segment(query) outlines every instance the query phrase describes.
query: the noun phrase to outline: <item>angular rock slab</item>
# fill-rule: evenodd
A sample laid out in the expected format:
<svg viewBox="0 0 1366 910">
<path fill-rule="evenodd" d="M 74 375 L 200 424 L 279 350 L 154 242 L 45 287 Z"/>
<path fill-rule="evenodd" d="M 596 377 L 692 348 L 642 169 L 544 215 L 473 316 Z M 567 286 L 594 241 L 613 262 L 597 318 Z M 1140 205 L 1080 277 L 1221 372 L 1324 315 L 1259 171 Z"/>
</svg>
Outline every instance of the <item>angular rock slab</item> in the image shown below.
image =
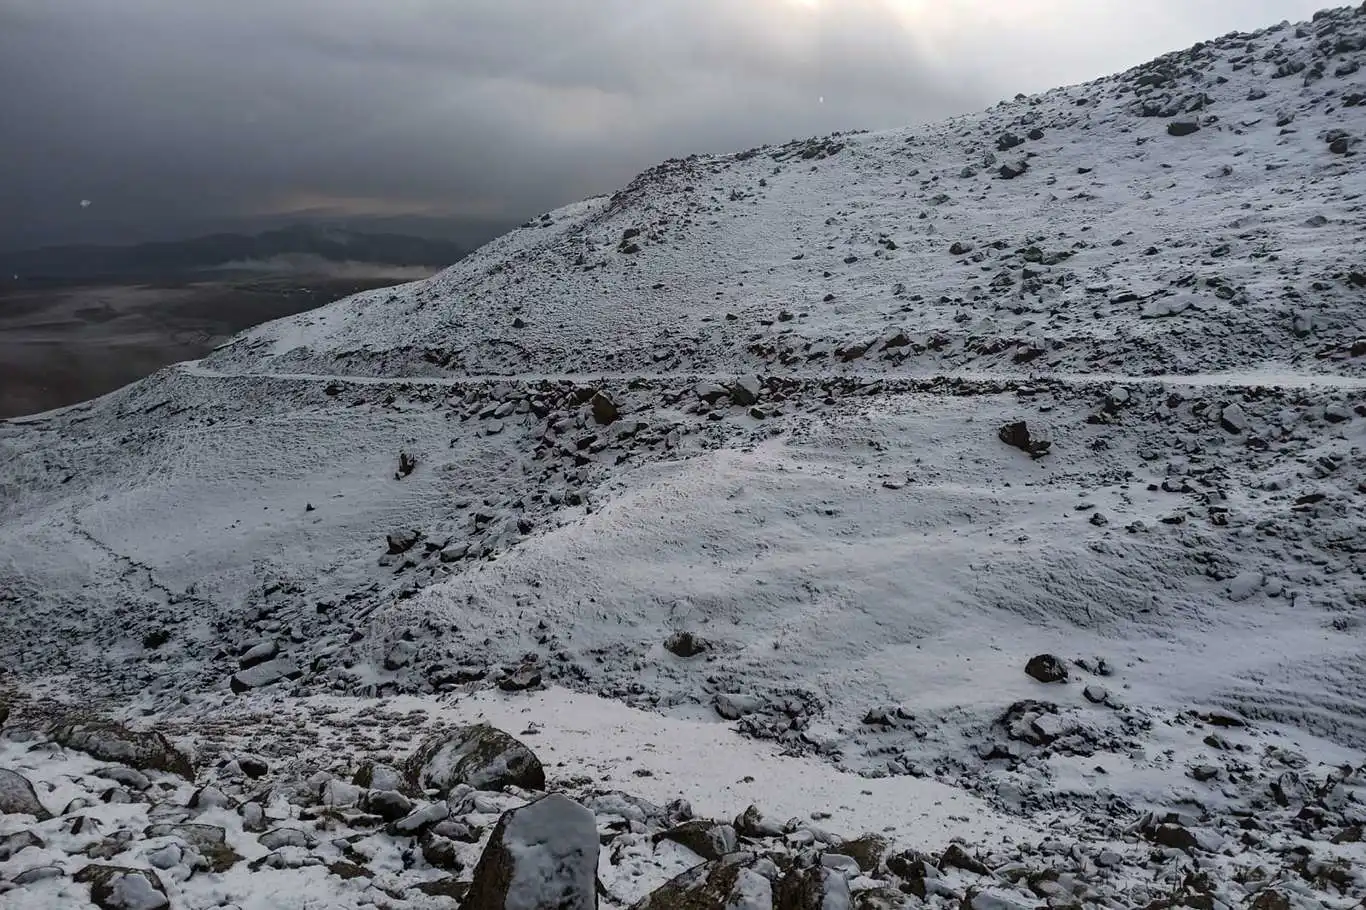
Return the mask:
<svg viewBox="0 0 1366 910">
<path fill-rule="evenodd" d="M 599 843 L 595 814 L 561 794 L 552 794 L 502 815 L 477 866 L 462 910 L 597 910 L 596 883 Z"/>
<path fill-rule="evenodd" d="M 30 781 L 22 775 L 12 770 L 0 768 L 0 815 L 27 815 L 36 817 L 38 821 L 45 821 L 52 817 L 41 803 Z"/>
<path fill-rule="evenodd" d="M 53 733 L 53 738 L 64 747 L 89 754 L 101 760 L 120 763 L 143 771 L 154 770 L 177 775 L 193 782 L 194 776 L 193 768 L 187 756 L 170 743 L 165 736 L 156 731 L 139 732 L 130 730 L 118 724 L 105 722 L 79 722 L 60 725 Z"/>
</svg>

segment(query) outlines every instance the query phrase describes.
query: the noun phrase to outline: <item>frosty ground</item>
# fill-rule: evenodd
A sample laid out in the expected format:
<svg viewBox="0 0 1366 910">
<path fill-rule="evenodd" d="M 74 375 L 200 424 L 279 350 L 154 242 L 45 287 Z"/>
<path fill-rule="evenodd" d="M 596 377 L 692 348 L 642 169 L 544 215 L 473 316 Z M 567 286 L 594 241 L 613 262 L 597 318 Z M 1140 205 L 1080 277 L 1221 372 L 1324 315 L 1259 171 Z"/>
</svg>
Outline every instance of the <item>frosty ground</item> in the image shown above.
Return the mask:
<svg viewBox="0 0 1366 910">
<path fill-rule="evenodd" d="M 1366 273 L 1360 156 L 1366 12 L 1345 8 L 1308 23 L 1221 38 L 1125 73 L 930 127 L 834 137 L 661 165 L 618 194 L 548 213 L 428 281 L 369 294 L 246 333 L 212 354 L 85 405 L 0 424 L 0 645 L 14 715 L 4 748 L 55 815 L 97 769 L 41 731 L 75 705 L 163 731 L 192 751 L 202 785 L 308 825 L 365 760 L 398 763 L 431 730 L 483 719 L 522 739 L 551 769 L 549 785 L 587 802 L 617 790 L 644 798 L 627 879 L 604 858 L 605 902 L 629 905 L 700 857 L 649 841 L 683 821 L 665 805 L 681 796 L 703 817 L 731 821 L 753 803 L 778 825 L 732 824 L 753 850 L 798 858 L 869 832 L 931 858 L 938 875 L 883 859 L 851 886 L 865 906 L 1359 906 L 1365 894 L 1361 793 L 1366 744 L 1366 518 Z M 373 833 L 349 816 L 339 837 L 379 838 L 365 876 L 339 877 L 325 837 L 267 868 L 168 874 L 171 896 L 189 906 L 267 906 L 283 875 L 322 905 L 445 906 L 457 898 L 421 890 L 443 875 L 466 886 L 480 840 L 441 873 L 401 832 Z M 8 877 L 53 864 L 60 872 L 0 896 L 23 907 L 86 896 L 80 845 L 15 851 L 0 867 Z M 271 855 L 234 810 L 212 821 L 248 862 Z M 271 797 L 240 781 L 238 751 L 268 758 Z M 145 822 L 146 802 L 131 798 L 103 821 L 116 831 Z M 514 791 L 462 812 L 489 817 L 534 795 Z M 184 811 L 192 784 L 176 781 L 149 803 Z M 966 869 L 943 852 L 953 837 L 979 858 Z M 136 838 L 122 862 L 165 845 Z"/>
</svg>

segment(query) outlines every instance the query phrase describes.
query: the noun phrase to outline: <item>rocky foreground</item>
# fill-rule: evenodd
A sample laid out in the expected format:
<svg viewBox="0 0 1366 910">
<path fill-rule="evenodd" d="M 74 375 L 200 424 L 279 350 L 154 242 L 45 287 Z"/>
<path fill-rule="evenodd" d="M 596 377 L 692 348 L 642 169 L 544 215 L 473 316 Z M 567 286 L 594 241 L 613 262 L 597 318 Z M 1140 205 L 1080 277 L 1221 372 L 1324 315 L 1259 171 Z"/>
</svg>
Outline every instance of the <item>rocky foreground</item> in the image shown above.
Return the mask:
<svg viewBox="0 0 1366 910">
<path fill-rule="evenodd" d="M 463 907 L 472 910 L 587 910 L 596 906 L 665 910 L 887 910 L 909 908 L 1359 907 L 1366 892 L 1366 766 L 1324 767 L 1229 715 L 1181 718 L 1220 758 L 1188 768 L 1189 794 L 1165 813 L 1136 813 L 1122 804 L 1058 816 L 1054 828 L 989 846 L 955 841 L 932 851 L 909 849 L 879 831 L 832 831 L 829 812 L 779 819 L 752 805 L 731 818 L 700 818 L 685 799 L 656 803 L 538 759 L 531 726 L 521 740 L 487 723 L 455 725 L 378 701 L 358 713 L 313 705 L 296 718 L 229 711 L 208 719 L 164 726 L 168 732 L 75 714 L 55 718 L 55 704 L 21 699 L 6 706 L 0 755 L 0 901 L 13 908 L 96 906 L 105 910 L 230 907 Z M 1051 736 L 1050 715 L 1020 705 L 1023 740 L 1040 742 Z M 1061 663 L 1042 657 L 1029 666 L 1030 676 L 1055 682 Z M 1215 792 L 1241 799 L 1232 811 L 1211 813 Z"/>
</svg>

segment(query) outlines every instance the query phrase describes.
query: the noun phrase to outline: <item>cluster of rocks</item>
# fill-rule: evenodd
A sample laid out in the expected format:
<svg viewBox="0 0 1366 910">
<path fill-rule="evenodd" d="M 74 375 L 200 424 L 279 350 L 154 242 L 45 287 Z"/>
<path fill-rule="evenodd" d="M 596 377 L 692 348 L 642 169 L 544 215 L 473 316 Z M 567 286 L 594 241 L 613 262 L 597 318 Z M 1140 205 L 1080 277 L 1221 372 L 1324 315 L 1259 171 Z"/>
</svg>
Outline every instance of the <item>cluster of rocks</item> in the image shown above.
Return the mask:
<svg viewBox="0 0 1366 910">
<path fill-rule="evenodd" d="M 314 607 L 277 583 L 248 620 L 221 629 L 234 691 L 281 683 L 356 692 L 441 691 L 477 684 L 521 690 L 552 681 L 585 686 L 643 707 L 657 706 L 664 693 L 612 676 L 542 622 L 533 654 L 488 656 L 487 649 L 441 628 L 406 626 L 375 635 L 365 619 L 386 602 L 409 595 L 477 558 L 497 555 L 542 527 L 556 527 L 561 509 L 592 508 L 592 489 L 622 452 L 649 458 L 677 457 L 769 433 L 764 420 L 818 412 L 848 399 L 907 394 L 994 395 L 1009 391 L 1036 410 L 999 428 L 999 442 L 1056 462 L 1055 433 L 1064 435 L 1070 445 L 1098 451 L 1120 444 L 1128 427 L 1144 427 L 1137 458 L 1155 474 L 1148 489 L 1171 496 L 1171 508 L 1155 526 L 1132 520 L 1123 527 L 1130 534 L 1166 533 L 1237 601 L 1263 595 L 1292 600 L 1335 568 L 1320 555 L 1289 571 L 1273 571 L 1257 559 L 1221 559 L 1201 534 L 1238 532 L 1277 546 L 1291 539 L 1306 551 L 1339 551 L 1338 568 L 1347 569 L 1355 471 L 1364 467 L 1347 438 L 1365 406 L 1349 391 L 1225 387 L 1215 391 L 1148 384 L 1095 386 L 1007 380 L 808 378 L 769 375 L 668 384 L 645 379 L 625 387 L 529 385 L 478 386 L 456 412 L 472 429 L 497 419 L 498 410 L 521 411 L 517 444 L 532 450 L 527 463 L 542 465 L 532 480 L 544 492 L 551 478 L 572 478 L 564 494 L 490 498 L 484 503 L 464 502 L 464 517 L 433 528 L 395 528 L 383 538 L 381 561 L 403 585 L 357 593 L 354 602 Z M 744 679 L 704 687 L 722 716 L 741 721 L 745 732 L 811 751 L 839 749 L 802 736 L 821 708 L 817 698 L 751 690 Z M 1290 509 L 1284 520 L 1247 522 L 1235 506 L 1229 492 L 1250 481 Z M 1293 472 L 1268 469 L 1310 445 L 1315 456 Z M 1095 527 L 1106 530 L 1112 516 L 1084 501 L 1077 509 Z M 645 655 L 641 649 L 608 656 L 608 666 L 628 666 Z M 1132 471 L 1092 480 L 1123 488 L 1134 482 Z M 1068 425 L 1059 408 L 1083 416 L 1088 433 Z M 378 683 L 363 671 L 370 662 L 388 676 Z"/>
<path fill-rule="evenodd" d="M 480 724 L 429 734 L 412 754 L 391 764 L 329 755 L 331 768 L 304 776 L 240 751 L 199 767 L 165 737 L 101 721 L 61 724 L 57 729 L 11 722 L 0 737 L 6 763 L 0 779 L 0 891 L 32 891 L 35 897 L 76 907 L 84 900 L 103 910 L 161 910 L 214 894 L 221 901 L 248 903 L 261 889 L 305 888 L 338 907 L 409 901 L 482 910 L 588 910 L 600 906 L 661 910 L 809 910 L 813 907 L 896 908 L 998 908 L 1180 906 L 1306 907 L 1366 895 L 1366 879 L 1342 852 L 1361 842 L 1366 769 L 1312 769 L 1290 752 L 1268 746 L 1256 773 L 1256 755 L 1235 739 L 1237 719 L 1208 714 L 1188 721 L 1206 727 L 1220 761 L 1189 770 L 1194 782 L 1259 783 L 1265 790 L 1245 814 L 1213 819 L 1189 803 L 1160 813 L 1119 806 L 1090 816 L 1080 832 L 981 849 L 955 842 L 934 853 L 907 849 L 874 832 L 850 839 L 823 827 L 824 812 L 780 822 L 752 805 L 732 819 L 700 819 L 683 799 L 661 805 L 576 778 L 556 786 L 531 748 L 501 730 Z M 1241 874 L 1244 851 L 1252 849 L 1263 864 L 1257 876 Z"/>
<path fill-rule="evenodd" d="M 1304 540 L 1331 552 L 1334 548 L 1333 519 L 1344 519 L 1359 491 L 1353 472 L 1361 457 L 1350 441 L 1350 425 L 1366 415 L 1366 405 L 1355 392 L 1261 388 L 1227 389 L 1212 395 L 1201 389 L 1139 388 L 1116 386 L 1086 420 L 1099 427 L 1138 422 L 1149 429 L 1149 441 L 1138 453 L 1160 476 L 1148 484 L 1148 491 L 1181 495 L 1184 499 L 1162 522 L 1175 526 L 1203 518 L 1211 527 L 1242 527 L 1246 522 L 1232 504 L 1231 490 L 1245 484 L 1260 489 L 1271 501 L 1283 501 L 1288 508 L 1287 522 L 1259 520 L 1249 528 L 1253 538 Z M 1314 455 L 1286 461 L 1287 454 L 1314 451 Z M 1231 574 L 1211 576 L 1218 580 L 1232 578 Z"/>
<path fill-rule="evenodd" d="M 1215 41 L 1199 43 L 1189 49 L 1167 54 L 1118 76 L 1118 93 L 1135 97 L 1126 110 L 1136 117 L 1172 118 L 1182 115 L 1203 115 L 1216 105 L 1220 87 L 1230 80 L 1221 70 L 1226 63 L 1230 74 L 1250 70 L 1273 80 L 1297 77 L 1306 89 L 1326 79 L 1345 79 L 1359 72 L 1359 63 L 1350 55 L 1366 47 L 1366 31 L 1361 10 L 1345 7 L 1317 12 L 1312 22 L 1292 28 L 1287 23 L 1256 33 L 1233 33 Z M 1255 101 L 1266 97 L 1267 91 L 1255 88 L 1247 99 Z M 1286 39 L 1292 35 L 1297 40 L 1294 45 Z"/>
<path fill-rule="evenodd" d="M 780 162 L 791 160 L 804 161 L 818 161 L 837 155 L 847 146 L 842 137 L 847 134 L 837 132 L 825 137 L 814 137 L 803 140 L 794 140 L 779 146 L 764 150 L 770 159 Z"/>
</svg>

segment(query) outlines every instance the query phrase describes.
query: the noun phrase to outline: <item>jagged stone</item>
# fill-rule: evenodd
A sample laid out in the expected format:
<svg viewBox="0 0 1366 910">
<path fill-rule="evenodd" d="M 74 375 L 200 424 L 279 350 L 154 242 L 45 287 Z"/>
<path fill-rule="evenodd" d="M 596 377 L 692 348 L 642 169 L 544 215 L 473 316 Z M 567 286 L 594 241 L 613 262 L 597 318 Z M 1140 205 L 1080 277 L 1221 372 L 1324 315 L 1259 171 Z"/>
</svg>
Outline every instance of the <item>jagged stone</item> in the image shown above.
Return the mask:
<svg viewBox="0 0 1366 910">
<path fill-rule="evenodd" d="M 846 841 L 839 846 L 838 853 L 851 857 L 857 863 L 859 870 L 865 873 L 871 873 L 878 869 L 889 846 L 889 842 L 885 837 L 871 834 L 852 840 Z"/>
<path fill-rule="evenodd" d="M 413 529 L 399 529 L 389 533 L 386 537 L 389 555 L 399 555 L 405 553 L 418 543 L 422 536 L 421 530 Z"/>
<path fill-rule="evenodd" d="M 1037 681 L 1044 683 L 1053 683 L 1067 681 L 1069 675 L 1067 667 L 1062 660 L 1051 654 L 1040 654 L 1030 659 L 1026 665 L 1025 672 Z"/>
<path fill-rule="evenodd" d="M 178 837 L 195 849 L 205 861 L 209 870 L 216 873 L 227 871 L 244 858 L 227 845 L 225 828 L 213 825 L 186 823 L 166 823 L 149 826 L 144 833 L 145 838 Z"/>
<path fill-rule="evenodd" d="M 1034 437 L 1025 421 L 1018 421 L 1002 426 L 998 432 L 998 436 L 1002 442 L 1026 452 L 1036 459 L 1041 457 L 1051 451 L 1051 441 Z"/>
<path fill-rule="evenodd" d="M 704 640 L 687 631 L 680 631 L 672 634 L 667 638 L 664 644 L 665 649 L 679 657 L 690 658 L 704 653 L 710 649 L 709 644 Z"/>
<path fill-rule="evenodd" d="M 730 388 L 730 396 L 735 404 L 742 407 L 748 407 L 758 402 L 763 387 L 759 378 L 754 376 L 740 377 Z"/>
<path fill-rule="evenodd" d="M 600 391 L 593 395 L 590 404 L 594 420 L 601 425 L 610 425 L 620 418 L 620 408 L 610 396 Z"/>
<path fill-rule="evenodd" d="M 706 820 L 692 820 L 654 835 L 654 842 L 668 840 L 682 845 L 705 860 L 716 860 L 735 851 L 738 847 L 738 838 L 736 830 L 732 826 Z"/>
<path fill-rule="evenodd" d="M 708 862 L 682 873 L 636 903 L 631 910 L 774 910 L 773 887 L 769 879 L 755 870 L 756 860 L 751 854 L 733 854 L 721 859 Z"/>
</svg>

